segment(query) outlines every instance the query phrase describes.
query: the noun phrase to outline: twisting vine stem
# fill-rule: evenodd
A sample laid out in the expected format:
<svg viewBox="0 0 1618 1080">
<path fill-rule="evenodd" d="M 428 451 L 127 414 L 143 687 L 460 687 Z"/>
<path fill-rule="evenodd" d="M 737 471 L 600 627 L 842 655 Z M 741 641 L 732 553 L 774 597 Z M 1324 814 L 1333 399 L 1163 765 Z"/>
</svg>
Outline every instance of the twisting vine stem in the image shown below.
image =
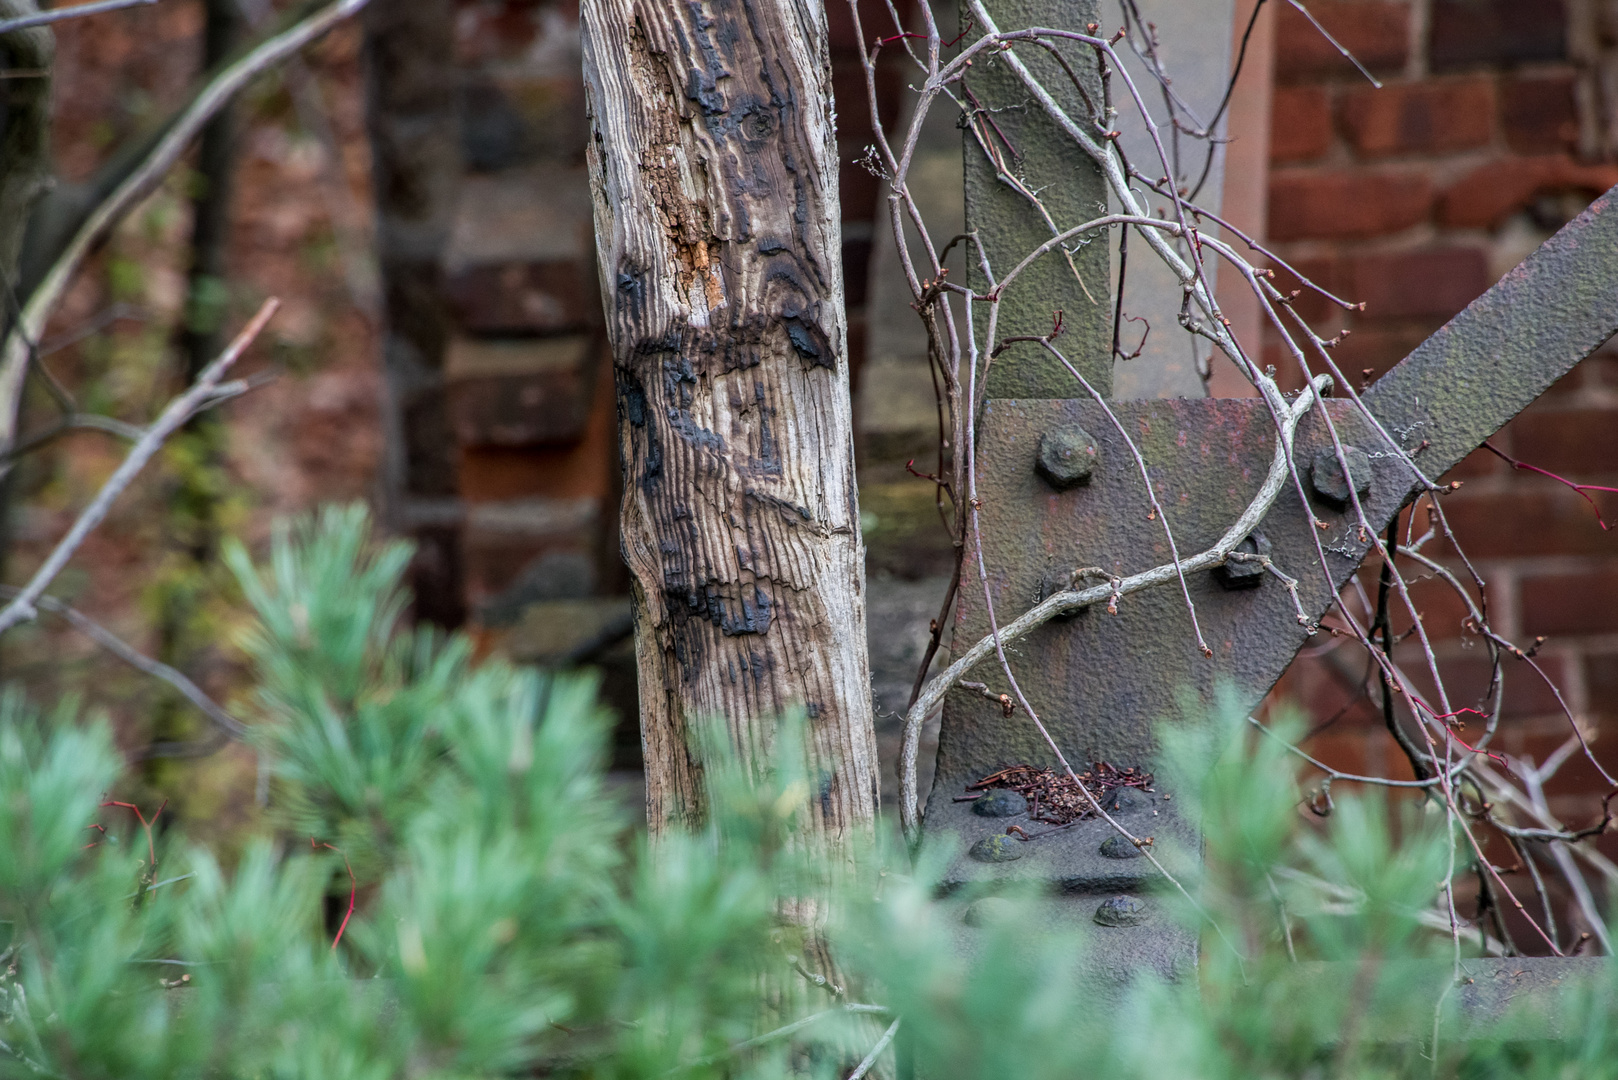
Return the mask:
<svg viewBox="0 0 1618 1080">
<path fill-rule="evenodd" d="M 1230 561 L 1257 558 L 1291 593 L 1301 623 L 1315 629 L 1298 596 L 1299 582 L 1267 561 L 1235 550 L 1288 488 L 1309 505 L 1293 442 L 1299 419 L 1317 406 L 1337 463 L 1347 471 L 1347 453 L 1336 422 L 1322 404 L 1333 388 L 1347 399 L 1379 441 L 1376 454 L 1396 460 L 1413 479 L 1433 525 L 1424 536 L 1400 539 L 1401 528 L 1414 531 L 1414 512 L 1386 528 L 1374 603 L 1357 576 L 1331 609 L 1333 633 L 1367 654 L 1369 672 L 1381 690 L 1383 720 L 1416 771 L 1416 780 L 1340 773 L 1294 746 L 1292 751 L 1325 774 L 1326 809 L 1332 779 L 1424 792 L 1442 804 L 1487 877 L 1488 888 L 1522 911 L 1537 933 L 1555 951 L 1556 934 L 1538 923 L 1483 858 L 1473 825 L 1489 825 L 1517 842 L 1548 842 L 1584 916 L 1608 940 L 1574 857 L 1618 882 L 1618 869 L 1581 842 L 1610 824 L 1570 831 L 1553 820 L 1532 788 L 1514 785 L 1489 766 L 1503 698 L 1502 656 L 1534 657 L 1490 628 L 1480 576 L 1460 555 L 1471 584 L 1421 550 L 1431 538 L 1459 549 L 1437 497 L 1452 489 L 1425 475 L 1409 448 L 1368 409 L 1329 353 L 1335 343 L 1315 334 L 1273 282 L 1276 269 L 1293 274 L 1302 286 L 1344 309 L 1363 307 L 1328 292 L 1195 199 L 1202 181 L 1180 187 L 1180 143 L 1184 137 L 1211 141 L 1229 90 L 1212 120 L 1202 124 L 1176 94 L 1151 41 L 1102 35 L 1094 24 L 1080 30 L 1040 26 L 1001 29 L 983 0 L 965 0 L 966 30 L 947 42 L 925 2 L 919 12 L 923 27 L 907 27 L 889 4 L 896 32 L 875 42 L 863 58 L 875 142 L 867 153 L 871 167 L 886 181 L 890 219 L 900 263 L 924 326 L 937 391 L 941 442 L 949 443 L 931 477 L 954 510 L 943 517 L 957 549 L 956 570 L 936 619 L 903 722 L 899 815 L 907 838 L 920 838 L 920 806 L 915 776 L 921 728 L 951 690 L 994 656 L 1018 703 L 1061 761 L 1067 761 L 1023 697 L 1005 647 L 1057 616 L 1097 603 L 1112 604 L 1140 590 L 1177 584 L 1187 601 L 1189 645 L 1207 652 L 1185 577 Z M 1146 501 L 1165 529 L 1172 561 L 1110 582 L 1090 585 L 1076 569 L 1067 586 L 1002 623 L 987 592 L 991 633 L 974 642 L 955 641 L 952 663 L 932 678 L 927 677 L 960 588 L 964 557 L 976 562 L 975 576 L 986 585 L 988 570 L 977 540 L 976 420 L 993 360 L 1014 341 L 1038 345 L 1072 374 L 1076 386 L 1111 409 L 1045 334 L 1000 336 L 1000 303 L 1037 259 L 1085 237 L 1120 229 L 1120 255 L 1133 234 L 1168 268 L 1184 293 L 1181 329 L 1212 343 L 1255 388 L 1277 431 L 1271 466 L 1245 509 L 1212 547 L 1183 558 L 1141 457 L 1126 433 L 1146 489 Z M 935 104 L 960 109 L 970 142 L 992 163 L 998 178 L 1035 209 L 1051 234 L 997 278 L 993 265 L 973 236 L 935 248 L 908 182 L 923 124 Z M 1015 151 L 988 107 L 962 84 L 973 64 L 1004 64 L 1027 97 L 1024 107 L 1041 112 L 1098 166 L 1116 211 L 1075 224 L 1058 223 L 1040 198 L 1015 172 Z M 1415 566 L 1460 595 L 1468 612 L 1467 629 L 1488 647 L 1492 676 L 1481 708 L 1455 708 L 1404 568 Z M 1237 275 L 1302 377 L 1304 390 L 1294 397 L 1284 392 L 1273 369 L 1261 368 L 1244 342 L 1237 341 L 1211 287 L 1205 257 L 1211 254 Z M 890 137 L 877 110 L 876 61 L 884 47 L 900 47 L 917 67 L 915 108 L 908 125 Z M 1078 93 L 1085 115 L 1073 115 L 1018 55 L 1028 49 L 1054 59 Z M 1129 161 L 1118 143 L 1116 101 L 1133 109 L 1151 147 L 1153 176 Z M 1157 83 L 1169 118 L 1168 141 L 1116 49 L 1125 40 Z M 949 279 L 943 260 L 957 243 L 969 244 L 986 285 L 981 292 Z M 1594 763 L 1573 715 L 1567 751 L 1551 757 L 1531 774 L 1538 786 L 1577 751 Z M 1432 690 L 1432 705 L 1401 667 L 1398 645 L 1408 638 L 1420 657 Z M 1363 547 L 1377 542 L 1375 527 L 1355 491 L 1347 498 L 1350 527 Z M 1095 57 L 1102 90 L 1098 98 L 1083 84 L 1063 48 L 1077 48 Z M 1326 545 L 1313 535 L 1317 571 L 1332 581 Z M 1442 889 L 1458 949 L 1461 933 L 1450 884 Z M 1468 743 L 1461 722 L 1474 714 L 1483 720 L 1483 733 Z M 1121 303 L 1113 304 L 1112 355 L 1118 356 Z M 1461 790 L 1487 791 L 1490 799 L 1461 799 Z M 981 340 L 973 330 L 976 310 L 985 310 Z M 865 37 L 857 4 L 849 5 L 861 40 Z M 1165 201 L 1164 213 L 1155 213 L 1145 194 Z M 1532 827 L 1505 820 L 1505 813 L 1527 816 Z M 1405 634 L 1395 634 L 1395 621 L 1409 622 Z"/>
</svg>

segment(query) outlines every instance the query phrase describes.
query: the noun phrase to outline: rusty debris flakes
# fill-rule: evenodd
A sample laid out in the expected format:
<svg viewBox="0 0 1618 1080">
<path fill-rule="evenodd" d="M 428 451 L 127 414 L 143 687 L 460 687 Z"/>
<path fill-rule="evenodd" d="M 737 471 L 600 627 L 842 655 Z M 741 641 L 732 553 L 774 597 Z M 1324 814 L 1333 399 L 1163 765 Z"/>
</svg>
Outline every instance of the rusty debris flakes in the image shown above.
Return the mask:
<svg viewBox="0 0 1618 1080">
<path fill-rule="evenodd" d="M 986 792 L 990 789 L 1002 789 L 1018 793 L 1026 800 L 1028 818 L 1054 825 L 1064 825 L 1095 816 L 1095 808 L 1072 777 L 1049 768 L 1020 764 L 1003 769 L 966 786 L 967 792 Z M 1078 782 L 1105 806 L 1114 792 L 1126 788 L 1152 792 L 1153 774 L 1135 766 L 1120 768 L 1105 762 L 1096 762 L 1078 776 Z"/>
</svg>

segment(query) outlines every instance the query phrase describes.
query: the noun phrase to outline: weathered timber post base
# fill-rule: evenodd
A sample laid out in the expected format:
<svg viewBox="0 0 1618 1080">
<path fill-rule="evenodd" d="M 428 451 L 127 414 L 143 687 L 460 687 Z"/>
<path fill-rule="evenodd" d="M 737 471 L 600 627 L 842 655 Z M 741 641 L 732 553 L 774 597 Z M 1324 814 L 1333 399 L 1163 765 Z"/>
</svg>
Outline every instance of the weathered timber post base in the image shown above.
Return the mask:
<svg viewBox="0 0 1618 1080">
<path fill-rule="evenodd" d="M 599 270 L 616 375 L 623 480 L 622 539 L 633 585 L 648 815 L 652 833 L 705 817 L 702 751 L 691 739 L 699 722 L 721 721 L 744 764 L 767 764 L 780 716 L 794 710 L 806 714 L 811 789 L 803 799 L 808 833 L 834 853 L 873 829 L 879 789 L 865 635 L 863 551 L 856 494 L 838 213 L 836 148 L 824 10 L 805 0 L 728 0 L 696 7 L 641 0 L 586 0 L 581 10 Z"/>
</svg>

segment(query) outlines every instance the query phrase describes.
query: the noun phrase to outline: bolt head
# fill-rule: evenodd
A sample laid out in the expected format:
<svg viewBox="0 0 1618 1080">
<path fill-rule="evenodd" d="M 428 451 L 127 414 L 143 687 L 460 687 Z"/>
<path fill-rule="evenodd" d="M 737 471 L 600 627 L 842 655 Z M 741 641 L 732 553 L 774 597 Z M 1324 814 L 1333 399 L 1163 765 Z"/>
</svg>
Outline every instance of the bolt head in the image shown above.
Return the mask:
<svg viewBox="0 0 1618 1080">
<path fill-rule="evenodd" d="M 995 834 L 981 839 L 972 845 L 968 853 L 973 859 L 983 862 L 1007 862 L 1019 859 L 1024 855 L 1022 848 L 1023 842 L 1005 834 Z"/>
<path fill-rule="evenodd" d="M 1121 835 L 1113 834 L 1106 839 L 1100 846 L 1100 854 L 1108 858 L 1124 860 L 1138 858 L 1142 856 L 1141 850 Z"/>
<path fill-rule="evenodd" d="M 964 912 L 964 922 L 969 926 L 981 928 L 988 926 L 1002 924 L 1011 920 L 1017 913 L 1016 905 L 1008 898 L 991 896 L 982 898 L 969 905 Z"/>
<path fill-rule="evenodd" d="M 1343 448 L 1344 461 L 1340 462 L 1334 447 L 1326 446 L 1317 451 L 1312 460 L 1310 474 L 1312 487 L 1320 497 L 1337 508 L 1346 507 L 1350 501 L 1350 487 L 1356 495 L 1365 495 L 1370 489 L 1372 474 L 1370 459 L 1363 449 L 1345 444 Z M 1348 468 L 1345 477 L 1343 466 L 1345 461 Z"/>
<path fill-rule="evenodd" d="M 1124 786 L 1113 789 L 1102 801 L 1103 808 L 1110 814 L 1125 813 L 1149 806 L 1150 801 L 1148 796 L 1134 788 Z"/>
<path fill-rule="evenodd" d="M 1008 790 L 996 789 L 988 792 L 973 801 L 972 810 L 974 814 L 987 817 L 1011 817 L 1025 813 L 1027 808 L 1026 800 L 1021 794 Z"/>
<path fill-rule="evenodd" d="M 1119 895 L 1104 901 L 1096 910 L 1092 921 L 1102 926 L 1115 927 L 1133 926 L 1143 923 L 1148 918 L 1148 908 L 1145 902 L 1138 898 L 1126 895 Z"/>
<path fill-rule="evenodd" d="M 1215 579 L 1227 590 L 1238 590 L 1256 588 L 1262 583 L 1266 573 L 1264 566 L 1255 562 L 1239 561 L 1228 561 L 1214 570 Z M 1235 548 L 1235 552 L 1270 557 L 1274 546 L 1262 532 L 1255 531 L 1242 540 Z"/>
<path fill-rule="evenodd" d="M 1089 482 L 1097 461 L 1098 451 L 1096 442 L 1083 427 L 1075 423 L 1061 426 L 1047 432 L 1041 437 L 1036 460 L 1036 472 L 1056 490 L 1062 491 Z"/>
<path fill-rule="evenodd" d="M 1035 603 L 1041 602 L 1047 598 L 1071 587 L 1073 583 L 1072 574 L 1052 569 L 1041 580 Z M 1070 608 L 1053 615 L 1053 621 L 1068 621 L 1084 613 L 1088 608 Z"/>
</svg>

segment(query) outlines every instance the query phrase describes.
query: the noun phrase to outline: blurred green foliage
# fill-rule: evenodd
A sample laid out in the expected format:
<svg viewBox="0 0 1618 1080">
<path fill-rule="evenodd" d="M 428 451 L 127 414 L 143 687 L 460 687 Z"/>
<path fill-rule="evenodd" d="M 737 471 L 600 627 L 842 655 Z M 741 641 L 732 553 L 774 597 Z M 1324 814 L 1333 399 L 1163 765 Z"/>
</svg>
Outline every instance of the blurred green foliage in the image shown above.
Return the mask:
<svg viewBox="0 0 1618 1080">
<path fill-rule="evenodd" d="M 846 1076 L 895 1017 L 902 1060 L 880 1056 L 877 1073 L 942 1080 L 1445 1076 L 1618 1077 L 1614 970 L 1600 962 L 1587 986 L 1562 997 L 1558 1040 L 1507 1038 L 1513 1029 L 1467 1030 L 1455 1011 L 1449 938 L 1421 926 L 1453 870 L 1444 818 L 1342 796 L 1325 836 L 1299 830 L 1293 767 L 1281 742 L 1257 737 L 1238 710 L 1164 732 L 1166 770 L 1203 828 L 1204 850 L 1162 854 L 1188 890 L 1176 913 L 1205 932 L 1200 968 L 1172 984 L 1143 975 L 1128 987 L 1100 986 L 1084 972 L 1085 939 L 1047 933 L 1021 896 L 967 954 L 956 947 L 964 897 L 940 897 L 936 884 L 949 852 L 861 851 L 853 874 L 832 876 L 793 828 L 805 792 L 800 717 L 783 720 L 769 768 L 751 772 L 725 754 L 722 728 L 710 729 L 709 824 L 648 846 L 604 784 L 608 726 L 590 680 L 473 661 L 466 641 L 404 626 L 406 546 L 374 543 L 363 510 L 334 508 L 279 529 L 262 565 L 234 544 L 226 555 L 257 620 L 244 641 L 258 679 L 257 749 L 272 764 L 275 835 L 254 840 L 232 865 L 174 831 L 145 832 L 126 809 L 105 803 L 122 769 L 105 724 L 79 718 L 72 702 L 44 714 L 11 691 L 0 705 L 0 1076 L 135 1080 L 197 1076 L 361 1078 L 543 1075 L 612 1078 Z M 847 982 L 824 985 L 803 976 L 807 954 L 831 953 Z"/>
</svg>

